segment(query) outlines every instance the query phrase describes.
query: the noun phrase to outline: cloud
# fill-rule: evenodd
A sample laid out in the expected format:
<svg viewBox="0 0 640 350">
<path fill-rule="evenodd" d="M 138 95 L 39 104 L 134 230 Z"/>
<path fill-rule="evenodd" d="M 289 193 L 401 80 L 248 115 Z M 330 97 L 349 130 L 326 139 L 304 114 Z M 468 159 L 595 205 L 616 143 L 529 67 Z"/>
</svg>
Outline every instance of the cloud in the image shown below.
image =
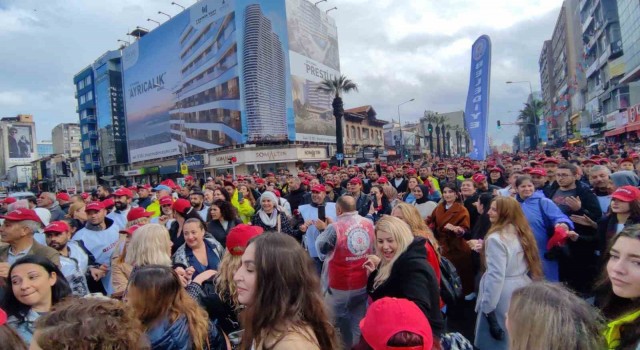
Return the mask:
<svg viewBox="0 0 640 350">
<path fill-rule="evenodd" d="M 557 0 L 458 0 L 436 1 L 412 0 L 330 0 L 317 6 L 323 10 L 338 6 L 338 10 L 330 12 L 338 26 L 341 64 L 341 71 L 359 84 L 360 92 L 345 96 L 346 107 L 372 104 L 382 119 L 397 118 L 397 105 L 414 97 L 414 102 L 401 106 L 402 121 L 418 120 L 426 109 L 444 112 L 464 109 L 468 86 L 471 44 L 479 35 L 488 34 L 492 38 L 493 54 L 489 134 L 509 143 L 516 130 L 505 128 L 497 135 L 495 120 L 514 121 L 519 109 L 530 91 L 526 84 L 505 85 L 506 80 L 530 80 L 534 90 L 539 90 L 538 60 L 543 41 L 551 37 L 561 2 Z M 0 50 L 0 77 L 0 116 L 12 116 L 18 113 L 32 113 L 35 117 L 39 139 L 49 139 L 52 126 L 64 122 L 78 122 L 74 97 L 73 76 L 105 52 L 118 47 L 117 39 L 127 39 L 126 33 L 137 26 L 156 27 L 147 18 L 165 21 L 165 17 L 157 15 L 158 10 L 171 14 L 181 10 L 168 1 L 148 0 L 110 0 L 108 6 L 99 1 L 73 0 L 0 0 L 0 45 L 6 49 Z M 180 0 L 181 5 L 190 6 L 195 0 Z"/>
</svg>

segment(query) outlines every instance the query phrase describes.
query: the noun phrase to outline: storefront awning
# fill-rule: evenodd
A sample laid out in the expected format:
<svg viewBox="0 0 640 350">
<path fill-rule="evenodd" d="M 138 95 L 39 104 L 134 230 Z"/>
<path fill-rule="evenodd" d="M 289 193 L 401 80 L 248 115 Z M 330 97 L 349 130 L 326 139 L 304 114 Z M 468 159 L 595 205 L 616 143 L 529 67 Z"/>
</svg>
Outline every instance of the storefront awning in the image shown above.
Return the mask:
<svg viewBox="0 0 640 350">
<path fill-rule="evenodd" d="M 631 132 L 640 130 L 640 123 L 635 123 L 637 124 L 631 124 L 625 127 L 627 132 Z"/>
<path fill-rule="evenodd" d="M 609 137 L 619 135 L 626 132 L 626 127 L 623 126 L 609 131 L 605 132 L 605 137 Z"/>
</svg>

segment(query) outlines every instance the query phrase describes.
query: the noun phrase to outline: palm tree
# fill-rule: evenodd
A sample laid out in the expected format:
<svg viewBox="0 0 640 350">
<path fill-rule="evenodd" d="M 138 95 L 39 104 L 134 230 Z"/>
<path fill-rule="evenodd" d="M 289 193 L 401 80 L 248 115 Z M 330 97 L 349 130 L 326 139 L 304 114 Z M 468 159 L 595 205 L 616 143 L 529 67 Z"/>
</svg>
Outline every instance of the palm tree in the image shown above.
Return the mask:
<svg viewBox="0 0 640 350">
<path fill-rule="evenodd" d="M 333 110 L 333 114 L 336 119 L 336 132 L 337 154 L 344 154 L 344 145 L 342 125 L 342 118 L 344 114 L 344 109 L 343 102 L 341 97 L 342 95 L 351 91 L 358 91 L 358 85 L 343 75 L 323 80 L 317 88 L 317 90 L 333 95 L 334 97 L 332 104 Z M 339 164 L 342 165 L 342 160 L 338 160 Z"/>
<path fill-rule="evenodd" d="M 430 152 L 433 156 L 434 151 L 433 146 L 433 136 L 432 138 L 434 124 L 436 124 L 438 113 L 436 112 L 429 112 L 425 111 L 424 113 L 424 117 L 427 123 L 428 123 L 427 132 L 429 135 L 429 146 Z"/>
<path fill-rule="evenodd" d="M 531 144 L 531 148 L 536 148 L 538 143 L 538 135 L 537 131 L 540 118 L 540 113 L 544 106 L 544 102 L 538 100 L 534 100 L 530 103 L 525 103 L 523 109 L 519 111 L 518 121 L 520 124 L 520 128 L 523 132 L 524 135 L 529 135 L 532 141 Z"/>
</svg>

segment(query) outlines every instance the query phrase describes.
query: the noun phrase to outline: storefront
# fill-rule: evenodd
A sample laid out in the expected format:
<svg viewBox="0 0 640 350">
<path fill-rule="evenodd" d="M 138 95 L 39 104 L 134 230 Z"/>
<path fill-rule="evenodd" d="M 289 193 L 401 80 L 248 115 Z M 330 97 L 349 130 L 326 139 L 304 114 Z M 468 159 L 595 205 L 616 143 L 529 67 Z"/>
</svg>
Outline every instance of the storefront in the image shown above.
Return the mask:
<svg viewBox="0 0 640 350">
<path fill-rule="evenodd" d="M 235 171 L 236 174 L 250 174 L 256 172 L 263 174 L 269 172 L 277 173 L 280 169 L 286 169 L 295 174 L 300 165 L 307 167 L 311 166 L 317 168 L 321 161 L 328 161 L 327 152 L 326 148 L 320 147 L 313 147 L 307 148 L 300 146 L 299 147 L 283 148 L 247 148 L 236 150 L 229 150 L 213 154 L 209 154 L 209 165 L 204 169 L 212 171 L 212 175 L 223 174 L 231 174 Z M 232 157 L 235 157 L 235 162 L 232 162 Z"/>
</svg>

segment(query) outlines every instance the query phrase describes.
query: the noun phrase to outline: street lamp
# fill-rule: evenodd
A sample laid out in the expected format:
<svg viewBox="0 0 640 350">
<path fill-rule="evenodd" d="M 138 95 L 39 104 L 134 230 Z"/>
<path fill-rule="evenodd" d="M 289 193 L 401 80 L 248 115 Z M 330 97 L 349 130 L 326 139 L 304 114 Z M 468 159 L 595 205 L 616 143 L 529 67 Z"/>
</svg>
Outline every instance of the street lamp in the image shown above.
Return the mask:
<svg viewBox="0 0 640 350">
<path fill-rule="evenodd" d="M 147 21 L 156 23 L 158 25 L 158 27 L 161 23 L 157 21 L 150 18 L 147 18 Z"/>
<path fill-rule="evenodd" d="M 125 40 L 117 39 L 117 42 L 121 42 L 125 45 L 130 45 L 130 42 Z"/>
<path fill-rule="evenodd" d="M 185 9 L 185 7 L 175 2 L 172 2 L 171 5 L 175 5 L 181 7 L 184 11 Z"/>
<path fill-rule="evenodd" d="M 400 113 L 400 106 L 401 106 L 407 103 L 411 102 L 415 100 L 415 98 L 412 98 L 409 100 L 399 104 L 397 107 L 398 115 L 398 119 L 400 130 L 401 151 L 401 154 L 404 159 L 404 144 L 402 128 Z"/>
<path fill-rule="evenodd" d="M 329 0 L 321 0 L 316 2 L 315 1 L 314 6 L 316 6 L 320 3 L 328 1 Z"/>
<path fill-rule="evenodd" d="M 158 11 L 158 14 L 161 14 L 167 16 L 170 20 L 172 17 L 172 16 L 168 14 L 161 11 Z"/>
<path fill-rule="evenodd" d="M 339 8 L 335 7 L 332 7 L 334 8 L 331 8 L 325 11 L 326 14 L 331 11 L 333 10 L 337 10 Z"/>
</svg>

